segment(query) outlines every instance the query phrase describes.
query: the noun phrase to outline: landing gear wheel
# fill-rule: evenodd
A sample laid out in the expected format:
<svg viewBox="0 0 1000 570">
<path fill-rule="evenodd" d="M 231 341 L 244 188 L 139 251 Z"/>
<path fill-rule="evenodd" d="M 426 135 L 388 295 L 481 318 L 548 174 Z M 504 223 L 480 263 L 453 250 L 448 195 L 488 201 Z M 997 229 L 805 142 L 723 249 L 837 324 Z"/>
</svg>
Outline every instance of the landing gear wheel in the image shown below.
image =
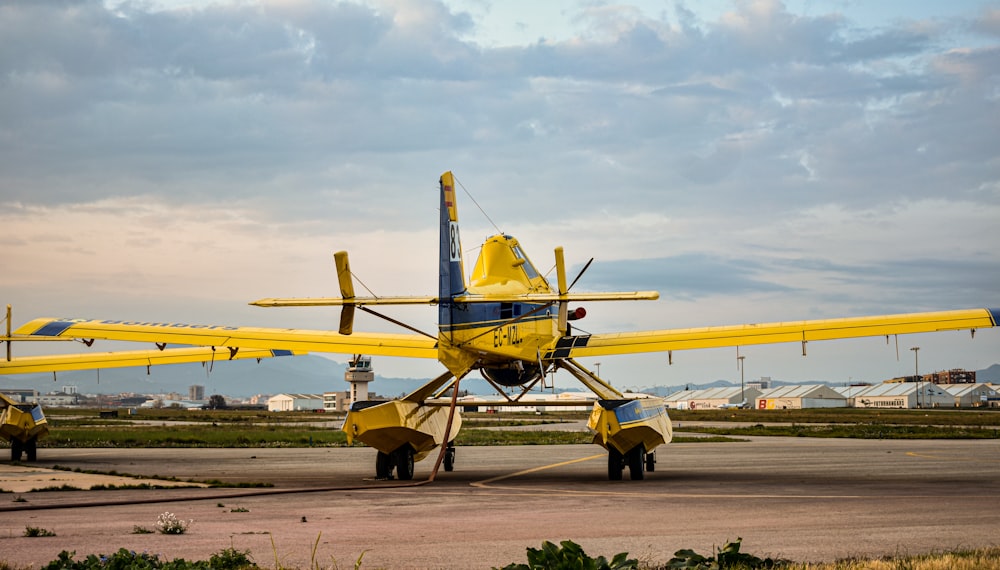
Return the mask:
<svg viewBox="0 0 1000 570">
<path fill-rule="evenodd" d="M 627 458 L 631 480 L 642 480 L 644 477 L 644 469 L 646 461 L 646 454 L 644 445 L 640 444 L 628 452 Z"/>
<path fill-rule="evenodd" d="M 26 442 L 24 447 L 26 455 L 26 460 L 29 462 L 35 462 L 37 459 L 37 438 L 33 438 Z"/>
<path fill-rule="evenodd" d="M 646 471 L 650 472 L 654 472 L 655 470 L 656 456 L 655 451 L 646 453 Z"/>
<path fill-rule="evenodd" d="M 16 462 L 20 461 L 22 454 L 22 444 L 19 440 L 15 439 L 11 439 L 10 443 L 11 457 L 11 462 Z"/>
<path fill-rule="evenodd" d="M 624 461 L 623 455 L 613 447 L 608 447 L 608 478 L 613 481 L 622 480 L 623 477 Z"/>
<path fill-rule="evenodd" d="M 376 479 L 381 480 L 386 480 L 391 479 L 393 466 L 392 461 L 392 457 L 388 454 L 378 451 L 376 459 Z"/>
<path fill-rule="evenodd" d="M 397 475 L 400 480 L 412 480 L 414 473 L 414 452 L 412 447 L 408 444 L 399 448 L 393 453 L 396 465 Z"/>
<path fill-rule="evenodd" d="M 450 472 L 454 470 L 454 466 L 456 454 L 456 450 L 453 443 L 449 443 L 446 448 L 443 462 L 445 471 Z"/>
</svg>

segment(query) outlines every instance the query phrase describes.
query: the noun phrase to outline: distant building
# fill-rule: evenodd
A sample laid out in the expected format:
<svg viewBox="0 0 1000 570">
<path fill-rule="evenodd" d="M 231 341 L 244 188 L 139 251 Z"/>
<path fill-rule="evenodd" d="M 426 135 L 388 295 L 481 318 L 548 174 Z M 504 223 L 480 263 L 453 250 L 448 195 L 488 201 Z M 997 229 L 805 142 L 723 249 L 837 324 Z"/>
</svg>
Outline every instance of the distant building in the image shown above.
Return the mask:
<svg viewBox="0 0 1000 570">
<path fill-rule="evenodd" d="M 856 383 L 845 386 L 832 386 L 833 389 L 846 398 L 848 407 L 854 407 L 854 402 L 855 396 L 861 393 L 872 386 L 868 383 Z"/>
<path fill-rule="evenodd" d="M 762 410 L 767 409 L 794 409 L 817 408 L 848 407 L 848 402 L 845 396 L 828 386 L 819 384 L 788 386 L 774 388 L 763 392 L 757 399 L 757 404 L 755 408 Z"/>
<path fill-rule="evenodd" d="M 349 391 L 340 391 L 338 392 L 324 392 L 323 397 L 323 409 L 328 412 L 341 411 L 346 411 L 349 409 L 351 402 L 351 396 Z"/>
<path fill-rule="evenodd" d="M 37 390 L 31 389 L 5 388 L 1 392 L 18 403 L 37 403 L 37 399 L 39 394 Z"/>
<path fill-rule="evenodd" d="M 949 385 L 960 384 L 976 384 L 976 372 L 962 369 L 951 369 L 951 370 L 935 372 L 931 374 L 924 375 L 923 380 L 937 384 L 945 384 Z"/>
<path fill-rule="evenodd" d="M 903 409 L 941 407 L 955 407 L 955 397 L 940 386 L 929 382 L 907 382 L 903 383 L 887 382 L 872 386 L 855 395 L 854 400 L 854 408 L 899 408 Z"/>
<path fill-rule="evenodd" d="M 753 406 L 756 399 L 763 393 L 755 387 L 749 385 L 742 389 L 738 386 L 679 391 L 664 397 L 665 404 L 671 409 L 686 410 L 715 409 L 725 405 L 738 405 L 745 399 L 748 407 Z"/>
<path fill-rule="evenodd" d="M 975 384 L 959 383 L 959 384 L 939 385 L 948 392 L 955 398 L 954 407 L 995 407 L 1000 405 L 1000 388 L 987 384 Z"/>
<path fill-rule="evenodd" d="M 55 392 L 44 395 L 37 396 L 37 403 L 45 407 L 62 407 L 78 405 L 80 398 L 78 394 L 69 394 L 61 392 Z"/>
<path fill-rule="evenodd" d="M 886 381 L 886 383 L 904 383 L 927 382 L 938 384 L 976 384 L 976 372 L 962 369 L 952 369 L 950 370 L 933 372 L 928 374 L 920 375 L 897 377 Z"/>
<path fill-rule="evenodd" d="M 205 399 L 205 387 L 202 385 L 190 385 L 189 390 L 188 399 L 196 401 L 203 400 Z"/>
<path fill-rule="evenodd" d="M 324 410 L 324 399 L 323 395 L 315 394 L 278 394 L 268 399 L 267 404 L 268 411 L 289 411 L 320 410 Z"/>
</svg>

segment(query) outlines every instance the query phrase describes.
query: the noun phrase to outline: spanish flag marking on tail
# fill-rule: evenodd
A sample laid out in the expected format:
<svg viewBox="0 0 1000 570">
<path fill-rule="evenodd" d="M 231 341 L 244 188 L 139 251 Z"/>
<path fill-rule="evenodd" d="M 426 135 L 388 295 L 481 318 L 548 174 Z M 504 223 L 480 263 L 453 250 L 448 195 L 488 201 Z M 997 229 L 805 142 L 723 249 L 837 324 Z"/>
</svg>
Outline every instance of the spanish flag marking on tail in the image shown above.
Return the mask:
<svg viewBox="0 0 1000 570">
<path fill-rule="evenodd" d="M 441 177 L 441 183 L 444 194 L 444 203 L 447 208 L 450 221 L 454 222 L 458 222 L 457 213 L 457 206 L 455 197 L 453 176 L 451 171 L 447 171 Z"/>
</svg>

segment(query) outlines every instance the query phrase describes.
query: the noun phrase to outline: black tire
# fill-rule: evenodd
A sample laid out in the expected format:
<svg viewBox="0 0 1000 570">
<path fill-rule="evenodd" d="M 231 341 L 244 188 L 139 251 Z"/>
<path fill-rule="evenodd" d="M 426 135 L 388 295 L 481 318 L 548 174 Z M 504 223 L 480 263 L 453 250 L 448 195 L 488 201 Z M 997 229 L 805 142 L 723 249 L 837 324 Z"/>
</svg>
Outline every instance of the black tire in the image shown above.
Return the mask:
<svg viewBox="0 0 1000 570">
<path fill-rule="evenodd" d="M 608 447 L 608 479 L 614 481 L 622 480 L 623 476 L 624 462 L 622 454 L 612 447 Z"/>
<path fill-rule="evenodd" d="M 11 439 L 10 442 L 10 461 L 21 461 L 21 452 L 24 451 L 24 444 L 17 439 Z"/>
<path fill-rule="evenodd" d="M 37 439 L 32 437 L 25 445 L 26 460 L 29 462 L 35 462 L 37 459 Z"/>
<path fill-rule="evenodd" d="M 646 453 L 646 471 L 650 472 L 654 472 L 655 470 L 656 456 L 655 451 Z"/>
<path fill-rule="evenodd" d="M 407 444 L 394 451 L 397 475 L 399 480 L 412 480 L 414 473 L 414 452 L 412 447 Z"/>
<path fill-rule="evenodd" d="M 443 462 L 445 471 L 450 472 L 454 470 L 454 466 L 456 454 L 456 450 L 453 444 L 449 444 L 446 449 L 444 458 Z"/>
<path fill-rule="evenodd" d="M 630 480 L 644 480 L 644 471 L 646 460 L 646 455 L 644 446 L 640 444 L 628 452 L 627 457 L 630 476 Z"/>
<path fill-rule="evenodd" d="M 387 480 L 391 478 L 393 465 L 392 464 L 392 459 L 390 455 L 379 451 L 376 458 L 376 479 L 381 480 Z"/>
</svg>

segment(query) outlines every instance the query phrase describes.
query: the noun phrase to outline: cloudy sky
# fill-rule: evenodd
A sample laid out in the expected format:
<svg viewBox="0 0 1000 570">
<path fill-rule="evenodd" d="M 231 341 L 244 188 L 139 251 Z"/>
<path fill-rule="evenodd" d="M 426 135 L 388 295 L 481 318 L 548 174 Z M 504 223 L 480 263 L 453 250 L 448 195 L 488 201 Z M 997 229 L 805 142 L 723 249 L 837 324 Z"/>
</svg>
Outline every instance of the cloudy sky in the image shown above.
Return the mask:
<svg viewBox="0 0 1000 570">
<path fill-rule="evenodd" d="M 552 267 L 552 248 L 563 245 L 574 268 L 596 258 L 576 290 L 659 290 L 660 302 L 591 304 L 579 328 L 593 333 L 978 307 L 1000 306 L 1000 2 L 828 1 L 527 1 L 453 0 L 176 2 L 0 2 L 0 302 L 14 304 L 14 325 L 40 316 L 162 320 L 253 326 L 335 328 L 334 309 L 259 309 L 245 304 L 260 297 L 336 295 L 332 251 L 348 249 L 355 274 L 378 295 L 436 294 L 437 179 L 451 169 L 461 183 L 459 202 L 466 255 L 475 258 L 479 241 L 499 229 L 518 237 L 542 272 Z M 920 371 L 985 367 L 1000 361 L 1000 331 L 985 330 L 970 339 L 968 332 L 814 343 L 804 359 L 798 345 L 744 348 L 747 379 L 876 381 L 914 371 L 913 346 L 920 346 Z M 601 374 L 620 387 L 738 379 L 735 348 L 663 355 L 609 357 L 601 361 Z M 438 363 L 382 358 L 374 366 L 385 376 L 429 376 L 441 369 Z M 395 312 L 401 319 L 432 332 L 437 314 L 429 307 Z M 357 330 L 391 330 L 380 321 L 360 316 Z M 18 355 L 54 349 L 18 345 Z"/>
</svg>

